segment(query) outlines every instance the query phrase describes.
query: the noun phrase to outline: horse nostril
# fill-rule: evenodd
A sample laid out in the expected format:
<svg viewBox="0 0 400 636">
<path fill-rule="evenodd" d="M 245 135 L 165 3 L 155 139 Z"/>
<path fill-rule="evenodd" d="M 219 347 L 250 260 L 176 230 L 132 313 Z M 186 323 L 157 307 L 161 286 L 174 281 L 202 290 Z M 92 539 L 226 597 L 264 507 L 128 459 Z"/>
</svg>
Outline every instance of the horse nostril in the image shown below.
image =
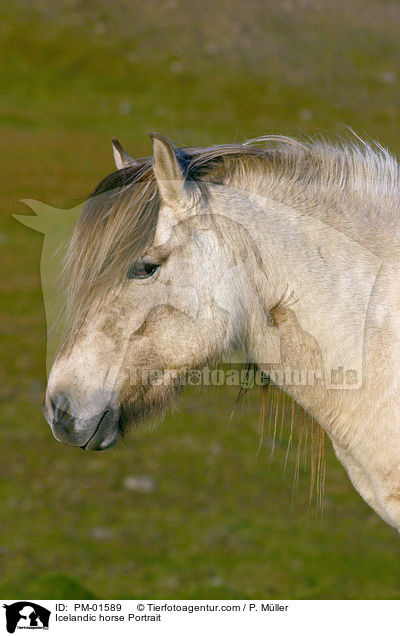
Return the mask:
<svg viewBox="0 0 400 636">
<path fill-rule="evenodd" d="M 53 411 L 53 415 L 54 421 L 58 423 L 62 423 L 68 420 L 73 417 L 72 412 L 72 405 L 70 399 L 63 393 L 59 393 L 61 394 L 56 395 L 52 401 Z"/>
</svg>

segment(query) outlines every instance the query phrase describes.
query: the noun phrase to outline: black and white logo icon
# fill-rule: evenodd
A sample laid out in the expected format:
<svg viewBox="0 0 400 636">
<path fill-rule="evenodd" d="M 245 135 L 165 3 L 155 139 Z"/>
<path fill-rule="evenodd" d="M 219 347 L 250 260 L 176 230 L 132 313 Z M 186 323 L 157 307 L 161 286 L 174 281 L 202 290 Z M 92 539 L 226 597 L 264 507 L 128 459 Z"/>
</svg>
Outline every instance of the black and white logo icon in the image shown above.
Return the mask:
<svg viewBox="0 0 400 636">
<path fill-rule="evenodd" d="M 48 629 L 50 616 L 51 612 L 45 608 L 31 601 L 21 601 L 8 605 L 3 605 L 6 611 L 6 623 L 7 631 L 12 634 L 17 629 Z"/>
</svg>

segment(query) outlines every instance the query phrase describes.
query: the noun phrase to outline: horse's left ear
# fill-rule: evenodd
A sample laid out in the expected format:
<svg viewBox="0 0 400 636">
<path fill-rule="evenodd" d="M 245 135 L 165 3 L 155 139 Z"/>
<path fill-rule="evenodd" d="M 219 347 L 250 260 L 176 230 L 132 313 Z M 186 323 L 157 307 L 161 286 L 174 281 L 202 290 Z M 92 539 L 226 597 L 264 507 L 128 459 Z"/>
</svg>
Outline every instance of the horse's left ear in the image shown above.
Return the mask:
<svg viewBox="0 0 400 636">
<path fill-rule="evenodd" d="M 124 149 L 118 140 L 114 137 L 112 141 L 113 152 L 116 166 L 118 170 L 120 170 L 129 166 L 135 166 L 136 162 Z"/>
<path fill-rule="evenodd" d="M 174 208 L 181 204 L 187 196 L 185 189 L 185 176 L 180 162 L 178 156 L 178 152 L 170 140 L 158 133 L 151 133 L 150 136 L 153 142 L 153 169 L 159 189 L 161 197 L 170 207 Z"/>
</svg>

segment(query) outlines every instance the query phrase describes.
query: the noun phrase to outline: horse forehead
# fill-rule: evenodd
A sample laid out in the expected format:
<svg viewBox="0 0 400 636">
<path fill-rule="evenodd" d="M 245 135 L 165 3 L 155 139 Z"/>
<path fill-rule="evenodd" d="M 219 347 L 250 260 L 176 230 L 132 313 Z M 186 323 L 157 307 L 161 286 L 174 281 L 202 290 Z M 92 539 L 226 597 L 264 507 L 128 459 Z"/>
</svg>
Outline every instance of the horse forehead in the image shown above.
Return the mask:
<svg viewBox="0 0 400 636">
<path fill-rule="evenodd" d="M 216 229 L 215 221 L 213 222 L 210 214 L 196 206 L 190 209 L 185 208 L 173 210 L 170 206 L 163 204 L 160 210 L 153 242 L 154 247 L 164 245 L 172 239 L 190 238 L 191 233 L 196 230 L 202 230 Z"/>
<path fill-rule="evenodd" d="M 155 246 L 164 245 L 170 240 L 182 220 L 181 216 L 164 203 L 160 209 L 160 210 L 153 243 Z"/>
<path fill-rule="evenodd" d="M 184 218 L 174 218 L 171 223 L 166 220 L 162 221 L 156 232 L 153 244 L 153 248 L 167 248 L 168 252 L 178 247 L 182 256 L 182 247 L 190 247 L 189 252 L 184 252 L 191 260 L 193 256 L 193 249 L 197 249 L 203 252 L 217 247 L 221 247 L 224 242 L 221 238 L 220 233 L 210 219 L 204 217 L 200 214 L 194 214 Z"/>
</svg>

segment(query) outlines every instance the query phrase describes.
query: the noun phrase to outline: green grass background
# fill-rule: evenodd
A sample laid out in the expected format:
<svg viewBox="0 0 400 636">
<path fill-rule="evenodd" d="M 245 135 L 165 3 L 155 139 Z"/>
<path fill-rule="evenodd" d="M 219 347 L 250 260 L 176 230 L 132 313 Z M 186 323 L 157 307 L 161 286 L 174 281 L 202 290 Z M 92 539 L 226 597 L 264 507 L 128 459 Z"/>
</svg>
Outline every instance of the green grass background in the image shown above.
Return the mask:
<svg viewBox="0 0 400 636">
<path fill-rule="evenodd" d="M 41 414 L 45 377 L 46 334 L 39 271 L 42 237 L 11 219 L 11 213 L 29 213 L 19 199 L 33 198 L 61 208 L 75 205 L 113 166 L 110 139 L 117 135 L 132 155 L 150 154 L 149 131 L 157 130 L 188 145 L 228 142 L 267 133 L 347 135 L 347 125 L 362 136 L 376 138 L 396 152 L 400 149 L 399 115 L 400 77 L 399 3 L 381 0 L 349 1 L 285 0 L 281 2 L 206 0 L 201 3 L 166 0 L 97 2 L 72 0 L 0 2 L 0 103 L 1 184 L 0 252 L 1 264 L 0 339 L 1 396 L 0 595 L 4 598 L 330 598 L 400 598 L 400 544 L 398 534 L 379 519 L 358 496 L 329 447 L 324 515 L 308 513 L 309 467 L 302 467 L 298 493 L 292 501 L 294 454 L 291 450 L 286 474 L 283 469 L 287 434 L 278 442 L 273 462 L 269 461 L 271 439 L 266 435 L 259 456 L 258 391 L 250 392 L 233 418 L 229 419 L 236 393 L 226 388 L 187 392 L 175 412 L 154 430 L 146 428 L 105 454 L 91 454 L 57 444 Z M 128 476 L 152 476 L 155 490 L 144 495 L 123 486 Z"/>
</svg>

